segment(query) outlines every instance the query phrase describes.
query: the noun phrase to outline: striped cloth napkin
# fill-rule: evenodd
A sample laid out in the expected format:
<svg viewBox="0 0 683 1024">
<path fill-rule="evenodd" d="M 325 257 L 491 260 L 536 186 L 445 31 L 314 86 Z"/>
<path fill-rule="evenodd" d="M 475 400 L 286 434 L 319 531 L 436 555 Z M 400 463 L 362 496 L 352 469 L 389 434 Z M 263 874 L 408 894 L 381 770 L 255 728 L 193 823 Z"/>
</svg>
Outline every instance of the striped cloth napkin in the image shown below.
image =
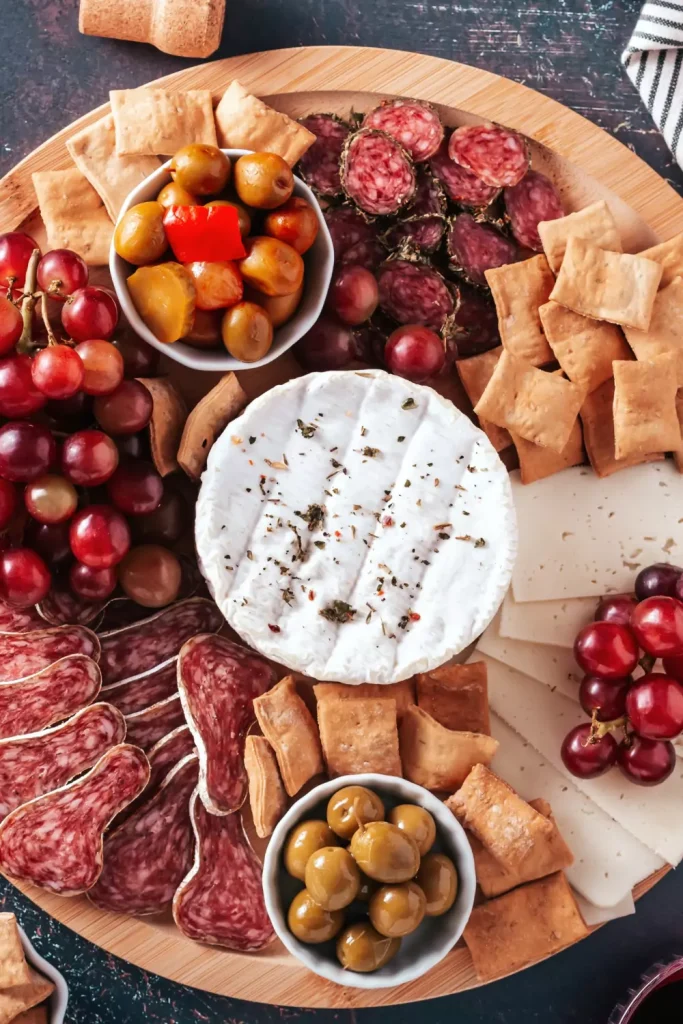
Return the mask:
<svg viewBox="0 0 683 1024">
<path fill-rule="evenodd" d="M 683 0 L 653 0 L 644 4 L 634 32 L 621 58 L 628 75 L 663 135 L 678 164 L 683 168 Z"/>
</svg>

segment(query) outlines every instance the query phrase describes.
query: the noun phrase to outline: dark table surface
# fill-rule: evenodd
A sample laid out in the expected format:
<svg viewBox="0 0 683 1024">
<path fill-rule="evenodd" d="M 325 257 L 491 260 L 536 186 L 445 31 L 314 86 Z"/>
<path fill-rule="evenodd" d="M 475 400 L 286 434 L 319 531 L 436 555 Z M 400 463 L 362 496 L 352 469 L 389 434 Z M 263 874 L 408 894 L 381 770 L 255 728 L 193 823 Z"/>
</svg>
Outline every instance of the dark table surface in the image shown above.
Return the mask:
<svg viewBox="0 0 683 1024">
<path fill-rule="evenodd" d="M 683 177 L 618 62 L 637 17 L 640 0 L 387 0 L 229 0 L 223 43 L 217 57 L 287 46 L 322 44 L 372 45 L 419 51 L 487 68 L 549 94 L 599 124 L 649 162 L 680 191 Z M 651 963 L 683 952 L 683 878 L 672 873 L 639 903 L 637 915 L 611 923 L 582 943 L 522 974 L 478 990 L 413 1006 L 352 1012 L 294 1010 L 222 998 L 172 984 L 106 954 L 45 915 L 4 881 L 0 881 L 0 905 L 15 912 L 40 951 L 63 972 L 70 987 L 68 1024 L 131 1024 L 144 1021 L 168 1024 L 261 1024 L 285 1020 L 374 1024 L 413 1024 L 419 1020 L 437 1024 L 458 1020 L 466 1024 L 605 1024 L 612 1008 Z M 77 0 L 0 0 L 2 51 L 0 62 L 0 174 L 58 129 L 105 100 L 109 89 L 136 86 L 192 63 L 160 53 L 150 47 L 79 36 L 77 29 Z"/>
</svg>

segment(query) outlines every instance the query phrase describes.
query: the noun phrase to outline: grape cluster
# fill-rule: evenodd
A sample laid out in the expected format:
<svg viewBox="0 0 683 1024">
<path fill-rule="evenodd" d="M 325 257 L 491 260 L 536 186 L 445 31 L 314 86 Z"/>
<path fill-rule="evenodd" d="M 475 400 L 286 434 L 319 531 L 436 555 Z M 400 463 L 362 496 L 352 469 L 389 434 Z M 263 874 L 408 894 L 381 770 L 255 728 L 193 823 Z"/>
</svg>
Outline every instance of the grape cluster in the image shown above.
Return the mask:
<svg viewBox="0 0 683 1024">
<path fill-rule="evenodd" d="M 616 765 L 629 780 L 640 785 L 653 785 L 663 782 L 674 770 L 677 755 L 671 741 L 683 733 L 683 569 L 666 562 L 644 568 L 635 579 L 635 593 L 606 596 L 598 604 L 594 621 L 579 631 L 574 648 L 576 661 L 585 673 L 579 692 L 580 703 L 592 721 L 573 728 L 562 742 L 561 755 L 566 768 L 578 778 L 589 779 L 602 775 Z M 632 674 L 639 665 L 645 673 L 635 680 Z M 662 660 L 663 671 L 654 671 L 658 659 Z"/>
</svg>

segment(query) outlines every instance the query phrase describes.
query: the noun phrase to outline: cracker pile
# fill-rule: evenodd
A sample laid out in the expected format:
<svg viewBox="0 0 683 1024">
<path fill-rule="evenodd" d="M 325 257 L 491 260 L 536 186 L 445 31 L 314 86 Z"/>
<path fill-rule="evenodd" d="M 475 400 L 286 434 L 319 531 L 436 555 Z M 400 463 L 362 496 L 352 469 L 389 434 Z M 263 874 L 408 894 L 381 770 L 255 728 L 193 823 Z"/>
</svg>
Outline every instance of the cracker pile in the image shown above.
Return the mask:
<svg viewBox="0 0 683 1024">
<path fill-rule="evenodd" d="M 0 913 L 0 1024 L 48 1024 L 48 1007 L 46 1001 L 54 989 L 54 984 L 36 971 L 27 963 L 15 915 L 11 913 Z"/>
</svg>

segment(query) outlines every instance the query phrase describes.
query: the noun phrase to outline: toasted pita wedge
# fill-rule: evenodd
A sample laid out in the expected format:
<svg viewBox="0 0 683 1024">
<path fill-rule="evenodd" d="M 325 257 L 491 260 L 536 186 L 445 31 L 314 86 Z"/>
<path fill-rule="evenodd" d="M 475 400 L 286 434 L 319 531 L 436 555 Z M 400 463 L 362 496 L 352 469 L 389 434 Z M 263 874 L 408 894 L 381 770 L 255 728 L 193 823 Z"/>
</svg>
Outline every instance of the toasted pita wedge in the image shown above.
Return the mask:
<svg viewBox="0 0 683 1024">
<path fill-rule="evenodd" d="M 26 961 L 22 943 L 17 924 L 16 917 L 13 913 L 0 913 L 0 989 L 30 984 L 31 980 L 30 969 Z"/>
<path fill-rule="evenodd" d="M 522 262 L 504 265 L 484 272 L 497 309 L 499 329 L 503 347 L 513 354 L 535 366 L 541 366 L 554 360 L 553 352 L 545 336 L 539 314 L 539 307 L 546 303 L 554 286 L 555 278 L 544 255 L 538 255 Z"/>
<path fill-rule="evenodd" d="M 665 353 L 654 358 L 635 362 L 614 362 L 615 390 L 613 409 L 614 415 L 615 455 L 618 459 L 680 449 L 682 441 L 676 406 L 678 358 L 674 353 Z"/>
<path fill-rule="evenodd" d="M 645 258 L 652 260 L 661 264 L 663 272 L 660 284 L 660 289 L 667 287 L 676 277 L 683 276 L 683 232 L 666 241 L 647 249 L 639 254 Z"/>
<path fill-rule="evenodd" d="M 297 692 L 294 677 L 288 676 L 283 679 L 271 690 L 254 700 L 254 708 L 257 720 L 265 737 L 274 750 L 286 792 L 290 796 L 294 796 L 310 778 L 323 771 L 322 751 L 317 726 L 306 705 Z"/>
<path fill-rule="evenodd" d="M 419 673 L 415 678 L 417 701 L 418 706 L 445 728 L 455 731 L 490 734 L 486 663 L 482 662 L 473 663 L 447 665 L 426 673 Z"/>
<path fill-rule="evenodd" d="M 622 469 L 650 461 L 658 461 L 664 459 L 664 453 L 633 454 L 617 461 L 615 454 L 615 443 L 613 410 L 615 387 L 613 377 L 586 397 L 580 411 L 580 417 L 582 422 L 584 443 L 593 470 L 600 477 L 607 477 Z"/>
<path fill-rule="evenodd" d="M 324 699 L 330 698 L 347 699 L 360 699 L 371 698 L 394 699 L 396 703 L 397 718 L 399 723 L 406 708 L 415 704 L 415 688 L 412 678 L 393 684 L 376 684 L 368 683 L 356 685 L 348 685 L 336 683 L 318 683 L 313 686 L 313 692 L 318 703 Z"/>
<path fill-rule="evenodd" d="M 569 379 L 580 386 L 587 394 L 612 377 L 612 361 L 617 360 L 628 360 L 631 355 L 620 328 L 616 325 L 587 318 L 554 302 L 548 302 L 539 308 L 539 314 L 549 344 L 557 360 Z"/>
<path fill-rule="evenodd" d="M 54 990 L 54 984 L 29 966 L 29 973 L 30 979 L 28 983 L 23 984 L 4 989 L 0 993 L 0 1024 L 9 1024 L 17 1019 L 18 1015 L 42 1002 L 47 999 Z"/>
<path fill-rule="evenodd" d="M 276 111 L 248 92 L 239 81 L 234 80 L 227 89 L 219 103 L 215 113 L 219 144 L 225 148 L 238 148 L 275 153 L 282 157 L 292 167 L 315 141 L 315 135 L 283 113 Z"/>
<path fill-rule="evenodd" d="M 329 777 L 370 772 L 401 777 L 402 773 L 397 726 L 397 712 L 396 701 L 390 698 L 361 698 L 353 700 L 326 697 L 318 702 L 317 710 L 321 741 Z"/>
<path fill-rule="evenodd" d="M 140 382 L 150 391 L 153 401 L 152 417 L 149 425 L 152 456 L 155 467 L 162 477 L 174 472 L 178 467 L 177 455 L 187 413 L 184 399 L 173 383 L 166 376 L 156 378 L 139 378 Z"/>
<path fill-rule="evenodd" d="M 80 171 L 76 167 L 64 170 L 34 172 L 32 178 L 42 219 L 45 225 L 49 249 L 66 248 L 74 250 L 91 266 L 101 266 L 108 264 L 113 225 L 100 197 Z"/>
<path fill-rule="evenodd" d="M 227 374 L 200 400 L 187 417 L 182 434 L 177 454 L 178 464 L 192 480 L 199 481 L 213 443 L 229 422 L 237 416 L 247 404 L 248 399 L 235 374 L 231 372 Z"/>
<path fill-rule="evenodd" d="M 474 765 L 489 764 L 498 748 L 498 742 L 488 735 L 447 729 L 419 707 L 407 708 L 399 732 L 401 760 L 406 778 L 430 790 L 451 792 L 463 783 Z"/>
<path fill-rule="evenodd" d="M 249 798 L 255 829 L 258 836 L 264 838 L 270 836 L 287 807 L 287 797 L 280 776 L 274 752 L 268 740 L 261 736 L 249 735 L 246 739 L 244 761 L 249 781 Z"/>
<path fill-rule="evenodd" d="M 217 146 L 217 138 L 210 90 L 195 90 L 172 92 L 162 88 L 146 88 L 110 91 L 110 99 L 115 128 L 116 153 L 120 156 L 133 155 L 174 155 L 179 148 L 191 143 L 201 143 Z"/>
<path fill-rule="evenodd" d="M 564 256 L 569 236 L 575 236 L 603 249 L 615 252 L 622 252 L 621 240 L 616 222 L 606 202 L 598 201 L 581 210 L 551 221 L 541 222 L 538 226 L 539 233 L 549 265 L 555 274 L 559 272 Z"/>
<path fill-rule="evenodd" d="M 503 349 L 499 347 L 476 356 L 466 359 L 456 361 L 456 369 L 470 401 L 474 407 L 481 397 L 494 371 Z M 512 442 L 508 431 L 492 423 L 480 418 L 479 423 L 481 428 L 488 436 L 496 451 L 500 451 L 508 447 Z"/>
</svg>

